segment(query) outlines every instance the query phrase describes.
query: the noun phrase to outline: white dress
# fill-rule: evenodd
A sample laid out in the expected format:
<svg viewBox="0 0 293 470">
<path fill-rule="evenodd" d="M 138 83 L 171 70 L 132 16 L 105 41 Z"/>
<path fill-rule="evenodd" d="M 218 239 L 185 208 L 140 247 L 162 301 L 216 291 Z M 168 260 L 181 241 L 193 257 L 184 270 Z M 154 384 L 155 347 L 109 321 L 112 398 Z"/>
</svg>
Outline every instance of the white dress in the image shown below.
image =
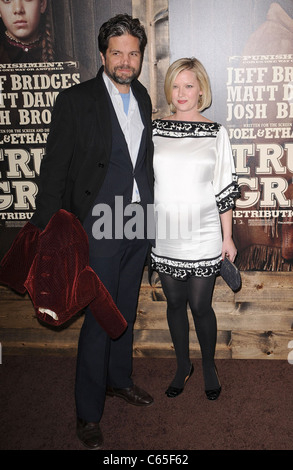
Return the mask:
<svg viewBox="0 0 293 470">
<path fill-rule="evenodd" d="M 157 119 L 153 121 L 155 193 L 156 243 L 152 250 L 151 257 L 152 268 L 159 273 L 171 274 L 174 278 L 183 280 L 190 276 L 208 276 L 219 273 L 221 260 L 222 238 L 220 218 L 219 214 L 233 208 L 235 199 L 238 195 L 238 189 L 237 180 L 231 147 L 226 129 L 218 123 L 202 122 L 187 122 Z"/>
</svg>

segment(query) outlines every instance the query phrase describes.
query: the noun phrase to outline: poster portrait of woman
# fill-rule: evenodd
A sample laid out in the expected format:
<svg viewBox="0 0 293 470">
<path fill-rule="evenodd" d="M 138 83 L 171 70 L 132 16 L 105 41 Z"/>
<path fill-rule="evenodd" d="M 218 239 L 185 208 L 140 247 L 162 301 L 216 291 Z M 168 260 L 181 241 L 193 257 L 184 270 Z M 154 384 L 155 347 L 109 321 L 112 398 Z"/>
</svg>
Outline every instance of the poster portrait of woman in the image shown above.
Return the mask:
<svg viewBox="0 0 293 470">
<path fill-rule="evenodd" d="M 51 24 L 48 12 L 49 0 L 0 0 L 0 14 L 1 18 L 0 29 L 0 63 L 8 63 L 49 62 L 54 60 L 54 51 L 51 30 Z"/>
</svg>

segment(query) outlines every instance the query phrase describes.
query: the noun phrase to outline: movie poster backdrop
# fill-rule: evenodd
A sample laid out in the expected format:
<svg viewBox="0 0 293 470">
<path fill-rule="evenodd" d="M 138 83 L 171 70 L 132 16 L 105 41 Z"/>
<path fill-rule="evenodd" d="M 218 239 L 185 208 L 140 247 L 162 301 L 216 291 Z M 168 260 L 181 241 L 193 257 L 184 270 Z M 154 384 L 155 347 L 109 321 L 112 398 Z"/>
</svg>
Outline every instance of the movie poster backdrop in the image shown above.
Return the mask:
<svg viewBox="0 0 293 470">
<path fill-rule="evenodd" d="M 47 0 L 46 10 L 42 13 L 37 26 L 39 33 L 37 41 L 24 46 L 11 28 L 14 2 L 7 2 L 0 19 L 0 260 L 6 252 L 22 226 L 30 220 L 35 209 L 35 201 L 38 190 L 38 181 L 42 159 L 45 153 L 45 148 L 51 120 L 51 114 L 58 94 L 65 89 L 95 76 L 101 63 L 97 43 L 97 33 L 102 23 L 115 14 L 121 11 L 131 13 L 131 0 L 115 0 L 109 4 L 107 0 L 88 0 L 81 2 L 74 0 Z M 24 9 L 27 2 L 23 1 Z"/>
<path fill-rule="evenodd" d="M 169 0 L 170 32 L 170 49 L 171 61 L 183 56 L 194 56 L 203 62 L 210 76 L 213 94 L 213 103 L 206 116 L 221 123 L 227 128 L 231 142 L 241 191 L 241 198 L 237 201 L 233 216 L 234 236 L 238 250 L 236 261 L 241 270 L 292 271 L 293 263 L 293 128 L 293 0 L 283 0 L 275 2 L 267 0 L 221 0 L 185 0 L 181 1 Z"/>
<path fill-rule="evenodd" d="M 292 206 L 293 144 L 292 132 L 293 100 L 293 1 L 243 0 L 164 0 L 143 2 L 140 11 L 139 0 L 116 0 L 110 3 L 103 0 L 88 0 L 82 3 L 74 0 L 50 0 L 40 22 L 40 36 L 47 38 L 26 51 L 16 47 L 5 32 L 4 18 L 0 19 L 0 259 L 7 250 L 18 231 L 30 218 L 34 210 L 41 162 L 44 155 L 52 109 L 59 91 L 94 76 L 100 64 L 97 43 L 97 31 L 104 20 L 119 12 L 142 11 L 155 27 L 155 35 L 147 26 L 148 32 L 155 45 L 148 45 L 145 64 L 151 78 L 146 84 L 155 100 L 155 118 L 164 100 L 162 85 L 165 71 L 169 62 L 184 56 L 195 56 L 203 62 L 210 76 L 213 94 L 213 103 L 206 116 L 225 125 L 231 140 L 241 192 L 234 211 L 234 236 L 238 249 L 237 264 L 243 270 L 293 271 L 293 210 Z M 169 58 L 167 48 L 167 39 L 169 43 Z"/>
</svg>

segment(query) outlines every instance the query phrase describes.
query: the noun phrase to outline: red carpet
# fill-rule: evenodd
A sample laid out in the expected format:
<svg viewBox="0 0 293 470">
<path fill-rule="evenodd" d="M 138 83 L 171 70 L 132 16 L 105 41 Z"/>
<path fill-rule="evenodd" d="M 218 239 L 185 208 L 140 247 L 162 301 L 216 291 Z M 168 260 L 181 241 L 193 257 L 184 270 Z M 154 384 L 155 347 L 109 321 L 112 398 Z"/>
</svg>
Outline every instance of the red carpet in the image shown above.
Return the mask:
<svg viewBox="0 0 293 470">
<path fill-rule="evenodd" d="M 222 394 L 217 402 L 209 402 L 204 395 L 200 360 L 194 360 L 195 371 L 182 395 L 174 399 L 167 398 L 164 393 L 174 373 L 175 361 L 171 359 L 134 358 L 134 381 L 154 396 L 155 402 L 151 407 L 143 408 L 132 406 L 117 398 L 107 398 L 101 426 L 105 443 L 102 451 L 140 450 L 175 451 L 190 450 L 293 450 L 293 366 L 286 361 L 238 360 L 218 360 L 217 365 L 222 387 Z M 1 405 L 0 424 L 0 450 L 85 450 L 75 436 L 75 416 L 74 393 L 75 358 L 58 356 L 3 356 L 0 368 L 0 401 Z"/>
</svg>

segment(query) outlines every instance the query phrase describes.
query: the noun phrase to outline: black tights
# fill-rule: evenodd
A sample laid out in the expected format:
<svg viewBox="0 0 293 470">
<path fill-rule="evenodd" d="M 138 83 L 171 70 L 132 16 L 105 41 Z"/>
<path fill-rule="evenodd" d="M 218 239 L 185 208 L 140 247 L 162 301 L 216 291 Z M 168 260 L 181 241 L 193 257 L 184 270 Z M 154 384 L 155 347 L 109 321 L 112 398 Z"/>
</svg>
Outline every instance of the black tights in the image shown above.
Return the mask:
<svg viewBox="0 0 293 470">
<path fill-rule="evenodd" d="M 167 319 L 177 359 L 177 371 L 171 385 L 179 388 L 183 387 L 184 380 L 189 373 L 191 365 L 189 355 L 189 324 L 187 312 L 187 304 L 189 304 L 202 354 L 202 362 L 205 390 L 211 390 L 219 387 L 219 383 L 215 367 L 214 360 L 215 351 L 217 336 L 217 327 L 216 318 L 211 304 L 213 291 L 215 280 L 215 276 L 210 276 L 206 278 L 198 277 L 190 277 L 185 281 L 177 280 L 168 275 L 160 274 L 161 284 L 167 300 Z"/>
</svg>

